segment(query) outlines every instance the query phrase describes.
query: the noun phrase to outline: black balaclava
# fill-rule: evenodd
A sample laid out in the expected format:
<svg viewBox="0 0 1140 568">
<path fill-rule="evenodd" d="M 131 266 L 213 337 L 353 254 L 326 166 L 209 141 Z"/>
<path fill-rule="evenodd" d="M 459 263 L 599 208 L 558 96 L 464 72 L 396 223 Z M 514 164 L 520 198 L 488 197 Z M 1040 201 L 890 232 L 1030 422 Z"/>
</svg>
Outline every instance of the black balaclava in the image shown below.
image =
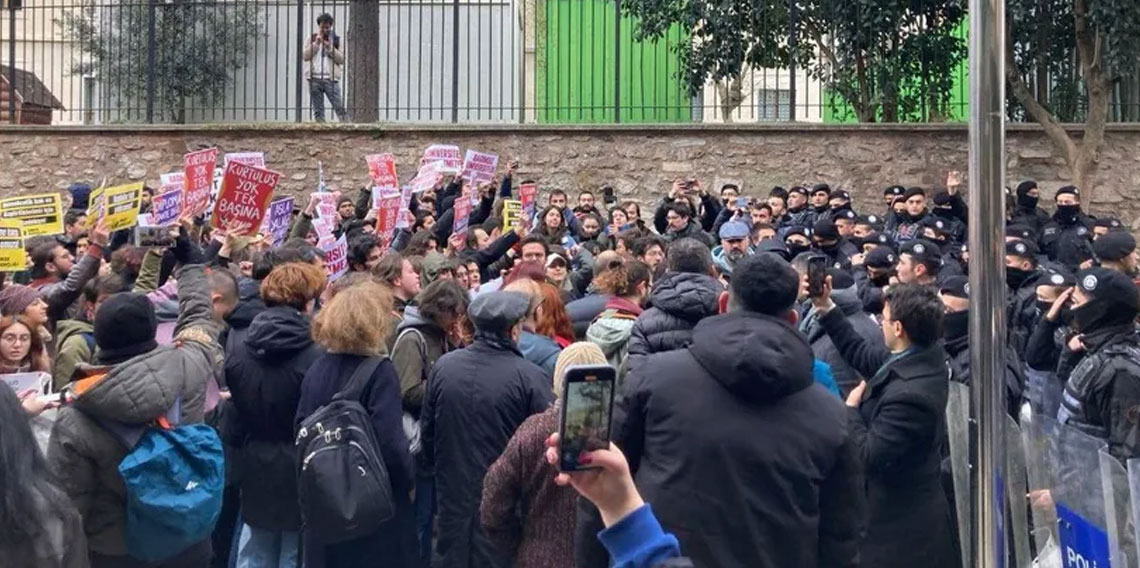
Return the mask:
<svg viewBox="0 0 1140 568">
<path fill-rule="evenodd" d="M 1079 204 L 1076 205 L 1057 205 L 1057 209 L 1054 215 L 1054 219 L 1059 223 L 1067 225 L 1076 223 L 1081 212 L 1081 208 Z M 1071 194 L 1079 198 L 1080 194 L 1078 189 L 1073 186 L 1064 186 L 1055 193 L 1055 199 L 1064 194 Z"/>
<path fill-rule="evenodd" d="M 1016 190 L 1017 206 L 1022 209 L 1033 210 L 1038 206 L 1039 198 L 1030 195 L 1027 193 L 1038 186 L 1034 180 L 1027 180 L 1022 182 L 1017 186 Z"/>
<path fill-rule="evenodd" d="M 1130 278 L 1119 272 L 1101 267 L 1095 267 L 1078 272 L 1077 277 L 1077 284 L 1085 294 L 1092 298 L 1083 305 L 1072 309 L 1073 327 L 1082 334 L 1090 334 L 1105 329 L 1129 324 L 1135 320 L 1140 309 L 1140 293 Z"/>
<path fill-rule="evenodd" d="M 967 335 L 969 328 L 969 310 L 958 312 L 946 313 L 943 318 L 943 325 L 946 340 L 953 340 Z"/>
</svg>

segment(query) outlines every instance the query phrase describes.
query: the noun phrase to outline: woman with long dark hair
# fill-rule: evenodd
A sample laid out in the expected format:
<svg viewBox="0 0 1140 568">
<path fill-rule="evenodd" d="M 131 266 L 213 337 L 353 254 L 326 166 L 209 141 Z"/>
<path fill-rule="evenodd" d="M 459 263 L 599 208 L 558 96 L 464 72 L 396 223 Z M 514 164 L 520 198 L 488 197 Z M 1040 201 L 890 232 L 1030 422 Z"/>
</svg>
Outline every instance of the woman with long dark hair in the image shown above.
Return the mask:
<svg viewBox="0 0 1140 568">
<path fill-rule="evenodd" d="M 33 435 L 26 413 L 15 393 L 9 388 L 0 386 L 0 457 L 0 560 L 6 568 L 84 568 L 88 566 L 87 546 L 81 518 L 68 496 L 57 486 Z"/>
<path fill-rule="evenodd" d="M 569 228 L 562 212 L 558 207 L 552 205 L 544 208 L 536 220 L 536 227 L 532 233 L 542 236 L 551 245 L 558 245 L 568 249 L 574 245 L 575 241 L 569 234 Z"/>
</svg>

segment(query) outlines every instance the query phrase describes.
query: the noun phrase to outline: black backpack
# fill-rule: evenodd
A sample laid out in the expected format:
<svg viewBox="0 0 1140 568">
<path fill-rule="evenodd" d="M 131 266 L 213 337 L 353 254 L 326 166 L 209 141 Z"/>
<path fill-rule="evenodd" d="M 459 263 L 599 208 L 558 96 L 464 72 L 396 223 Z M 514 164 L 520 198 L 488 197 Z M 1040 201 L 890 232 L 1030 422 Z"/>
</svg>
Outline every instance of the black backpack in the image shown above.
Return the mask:
<svg viewBox="0 0 1140 568">
<path fill-rule="evenodd" d="M 345 386 L 332 400 L 302 422 L 298 431 L 295 444 L 298 455 L 298 485 L 300 508 L 305 529 L 313 533 L 320 542 L 328 544 L 351 540 L 372 534 L 396 513 L 390 481 L 368 413 L 359 400 L 369 383 L 376 368 L 385 359 L 372 357 L 361 362 Z"/>
</svg>

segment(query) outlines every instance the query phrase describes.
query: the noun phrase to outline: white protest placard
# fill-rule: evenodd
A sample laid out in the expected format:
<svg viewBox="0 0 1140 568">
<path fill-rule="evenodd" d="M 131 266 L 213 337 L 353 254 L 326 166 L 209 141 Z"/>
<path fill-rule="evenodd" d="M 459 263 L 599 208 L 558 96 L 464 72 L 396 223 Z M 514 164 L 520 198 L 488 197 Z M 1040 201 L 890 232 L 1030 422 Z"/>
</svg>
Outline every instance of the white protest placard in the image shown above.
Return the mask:
<svg viewBox="0 0 1140 568">
<path fill-rule="evenodd" d="M 0 379 L 15 391 L 18 395 L 28 391 L 33 390 L 40 394 L 50 394 L 51 390 L 51 375 L 43 372 L 27 372 L 23 373 L 18 373 L 4 374 L 0 375 Z"/>
<path fill-rule="evenodd" d="M 421 167 L 429 163 L 436 162 L 441 164 L 440 169 L 441 173 L 456 174 L 460 172 L 462 165 L 462 157 L 459 147 L 454 145 L 434 144 L 425 149 L 421 162 Z"/>
<path fill-rule="evenodd" d="M 337 222 L 339 215 L 337 211 L 336 196 L 333 192 L 321 191 L 311 193 L 313 197 L 317 198 L 316 212 L 316 216 L 333 223 Z"/>
<path fill-rule="evenodd" d="M 236 153 L 228 153 L 224 155 L 224 165 L 228 165 L 230 162 L 234 162 L 252 166 L 263 169 L 266 167 L 265 156 L 263 152 L 240 152 Z"/>
<path fill-rule="evenodd" d="M 330 237 L 322 238 L 318 245 L 325 253 L 324 264 L 329 281 L 335 281 L 348 272 L 347 245 L 345 235 L 342 235 L 335 240 Z"/>
<path fill-rule="evenodd" d="M 477 187 L 482 184 L 491 182 L 494 177 L 498 162 L 498 155 L 479 152 L 468 149 L 466 153 L 461 176 L 469 181 Z"/>
<path fill-rule="evenodd" d="M 406 229 L 410 227 L 413 221 L 410 211 L 410 204 L 414 190 L 409 186 L 405 186 L 401 192 L 401 199 L 397 222 L 396 229 Z"/>
<path fill-rule="evenodd" d="M 427 190 L 435 188 L 439 184 L 442 179 L 442 167 L 439 162 L 430 162 L 423 165 L 417 173 L 417 176 L 410 181 L 408 186 L 412 188 L 413 193 L 422 193 Z"/>
</svg>

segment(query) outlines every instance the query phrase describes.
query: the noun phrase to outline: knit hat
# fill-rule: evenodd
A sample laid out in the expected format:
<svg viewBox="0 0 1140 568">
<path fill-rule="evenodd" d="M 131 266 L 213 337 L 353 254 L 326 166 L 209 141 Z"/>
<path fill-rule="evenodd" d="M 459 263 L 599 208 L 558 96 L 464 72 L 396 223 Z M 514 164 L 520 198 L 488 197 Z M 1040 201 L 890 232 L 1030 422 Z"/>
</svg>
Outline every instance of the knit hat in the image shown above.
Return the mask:
<svg viewBox="0 0 1140 568">
<path fill-rule="evenodd" d="M 1093 244 L 1094 252 L 1097 258 L 1103 261 L 1118 261 L 1126 257 L 1136 250 L 1137 243 L 1136 240 L 1129 232 L 1117 230 L 1108 232 L 1097 239 Z"/>
<path fill-rule="evenodd" d="M 829 185 L 824 183 L 814 185 L 811 191 L 812 195 L 820 193 L 826 194 L 830 197 L 831 193 L 831 189 Z"/>
<path fill-rule="evenodd" d="M 13 284 L 0 291 L 0 316 L 18 315 L 22 314 L 34 302 L 42 297 L 41 292 L 37 289 L 25 285 Z"/>
<path fill-rule="evenodd" d="M 834 199 L 838 198 L 846 201 L 850 201 L 850 193 L 846 190 L 836 190 L 831 193 L 830 198 Z"/>
<path fill-rule="evenodd" d="M 67 188 L 72 197 L 71 209 L 78 210 L 85 210 L 89 208 L 90 195 L 92 188 L 89 184 L 83 183 L 75 183 Z"/>
<path fill-rule="evenodd" d="M 112 295 L 102 304 L 96 314 L 94 324 L 94 335 L 96 344 L 99 348 L 98 355 L 99 362 L 105 364 L 115 364 L 157 348 L 156 336 L 157 320 L 154 308 L 151 302 L 145 295 L 124 292 Z"/>
<path fill-rule="evenodd" d="M 933 203 L 937 206 L 943 206 L 950 205 L 952 201 L 952 197 L 948 192 L 944 191 L 940 191 L 934 195 L 933 199 Z"/>
<path fill-rule="evenodd" d="M 802 186 L 793 186 L 789 192 L 789 194 L 794 193 L 799 193 L 806 197 L 810 196 L 809 190 Z"/>
<path fill-rule="evenodd" d="M 337 201 L 337 208 L 339 209 L 343 204 L 348 203 L 352 204 L 353 202 L 352 198 L 347 195 L 342 195 Z"/>
<path fill-rule="evenodd" d="M 893 185 L 884 189 L 883 196 L 889 196 L 900 197 L 906 193 L 906 188 L 900 185 Z"/>
<path fill-rule="evenodd" d="M 585 341 L 573 343 L 562 350 L 557 359 L 553 376 L 553 385 L 555 396 L 560 399 L 563 393 L 563 386 L 566 369 L 574 365 L 604 365 L 608 363 L 603 352 L 597 344 Z"/>
<path fill-rule="evenodd" d="M 815 223 L 813 230 L 813 234 L 819 238 L 825 240 L 836 240 L 840 238 L 838 230 L 834 222 L 828 219 L 824 219 Z"/>
<path fill-rule="evenodd" d="M 1037 182 L 1033 180 L 1025 180 L 1018 184 L 1016 189 L 1016 193 L 1018 197 L 1022 197 L 1028 194 L 1028 192 L 1035 188 L 1039 188 Z"/>
</svg>

